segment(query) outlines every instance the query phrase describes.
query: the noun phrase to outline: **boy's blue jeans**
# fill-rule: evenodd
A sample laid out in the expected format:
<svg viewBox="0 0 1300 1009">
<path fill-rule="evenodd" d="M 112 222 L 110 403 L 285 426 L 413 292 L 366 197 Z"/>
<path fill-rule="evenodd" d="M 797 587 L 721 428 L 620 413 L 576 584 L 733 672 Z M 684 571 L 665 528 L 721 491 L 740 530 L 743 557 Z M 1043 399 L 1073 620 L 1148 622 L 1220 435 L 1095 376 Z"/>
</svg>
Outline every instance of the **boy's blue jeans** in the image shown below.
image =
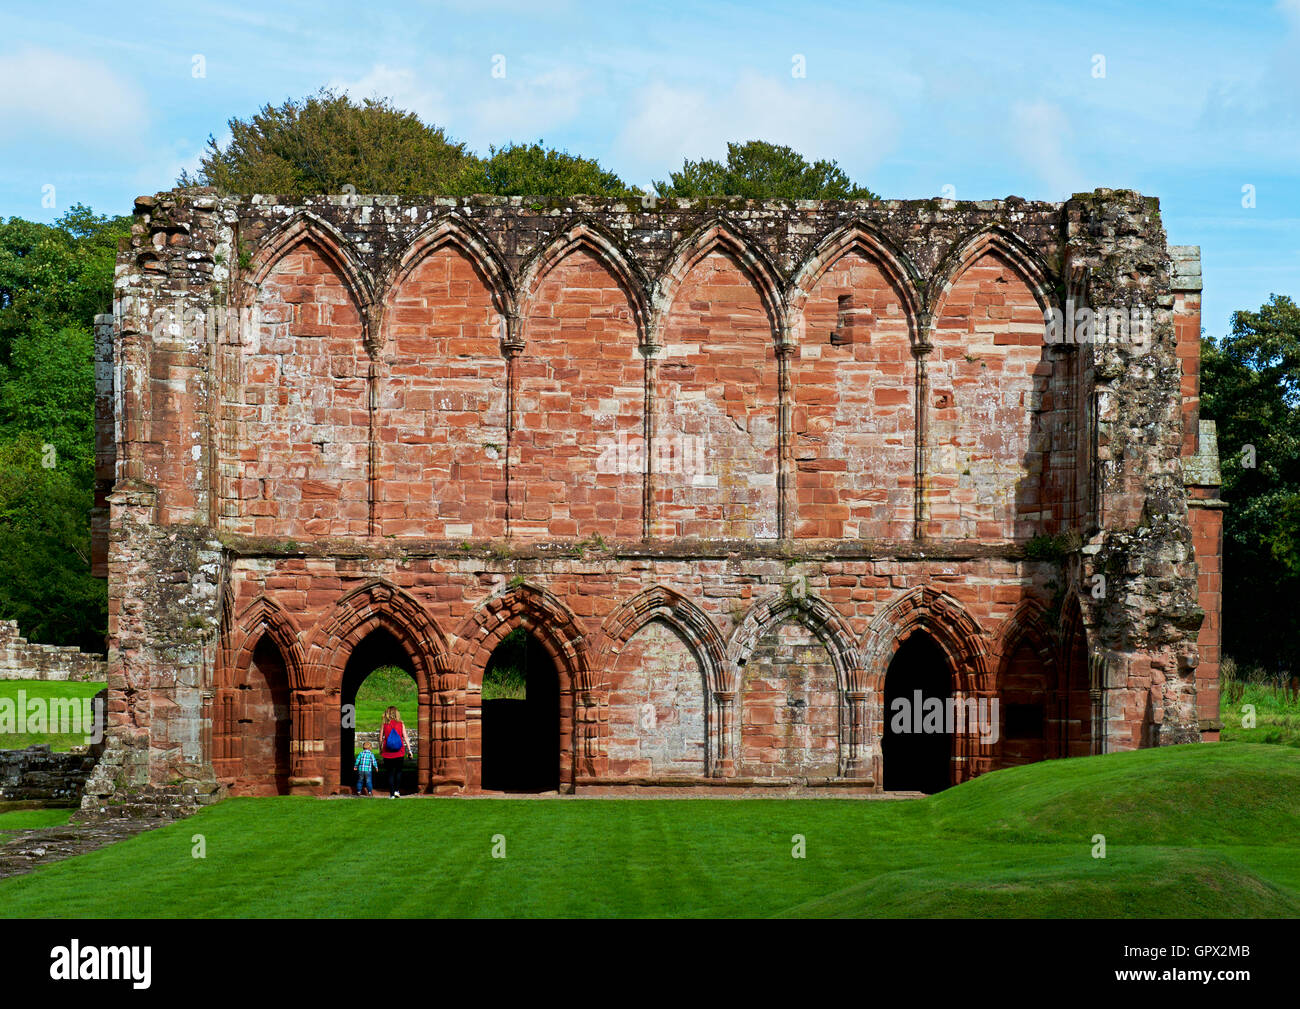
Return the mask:
<svg viewBox="0 0 1300 1009">
<path fill-rule="evenodd" d="M 373 791 L 372 784 L 372 771 L 368 767 L 367 769 L 358 771 L 357 784 L 356 789 L 358 794 L 369 794 Z"/>
</svg>

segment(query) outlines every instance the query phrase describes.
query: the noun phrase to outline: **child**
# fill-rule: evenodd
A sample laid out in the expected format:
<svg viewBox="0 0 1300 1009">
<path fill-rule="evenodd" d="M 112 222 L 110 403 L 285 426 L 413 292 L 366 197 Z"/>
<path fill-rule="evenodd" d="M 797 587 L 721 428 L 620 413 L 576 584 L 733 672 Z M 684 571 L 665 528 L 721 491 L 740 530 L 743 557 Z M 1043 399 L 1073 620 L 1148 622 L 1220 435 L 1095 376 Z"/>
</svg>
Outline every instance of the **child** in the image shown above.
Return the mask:
<svg viewBox="0 0 1300 1009">
<path fill-rule="evenodd" d="M 371 743 L 365 741 L 363 750 L 356 756 L 355 767 L 357 774 L 357 780 L 356 791 L 358 795 L 372 796 L 372 774 L 377 768 L 376 758 L 371 751 Z"/>
</svg>

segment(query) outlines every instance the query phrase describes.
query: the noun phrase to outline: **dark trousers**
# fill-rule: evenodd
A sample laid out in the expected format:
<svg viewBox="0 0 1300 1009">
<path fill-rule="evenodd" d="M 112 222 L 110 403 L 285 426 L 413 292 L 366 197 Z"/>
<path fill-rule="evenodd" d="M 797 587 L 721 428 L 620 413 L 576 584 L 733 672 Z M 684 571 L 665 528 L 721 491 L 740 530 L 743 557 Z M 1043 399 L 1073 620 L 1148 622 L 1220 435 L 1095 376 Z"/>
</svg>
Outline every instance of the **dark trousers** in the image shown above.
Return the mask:
<svg viewBox="0 0 1300 1009">
<path fill-rule="evenodd" d="M 386 769 L 388 785 L 388 791 L 391 793 L 399 792 L 400 788 L 403 759 L 399 757 L 390 758 L 386 757 L 383 761 Z"/>
</svg>

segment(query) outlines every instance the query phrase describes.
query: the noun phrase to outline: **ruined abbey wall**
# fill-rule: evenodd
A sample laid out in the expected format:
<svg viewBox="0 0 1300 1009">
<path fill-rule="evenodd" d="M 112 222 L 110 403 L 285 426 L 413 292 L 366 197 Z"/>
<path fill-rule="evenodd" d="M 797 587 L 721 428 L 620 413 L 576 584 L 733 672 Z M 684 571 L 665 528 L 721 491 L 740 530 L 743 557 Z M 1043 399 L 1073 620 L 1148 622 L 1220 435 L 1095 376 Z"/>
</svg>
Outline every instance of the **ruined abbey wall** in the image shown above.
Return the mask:
<svg viewBox="0 0 1300 1009">
<path fill-rule="evenodd" d="M 356 657 L 382 639 L 407 664 L 419 688 L 419 787 L 446 792 L 483 787 L 483 675 L 495 648 L 513 628 L 525 628 L 555 667 L 560 788 L 797 786 L 873 790 L 888 786 L 885 700 L 893 657 L 910 638 L 931 642 L 950 697 L 1003 701 L 996 741 L 967 730 L 947 735 L 943 774 L 953 783 L 1003 764 L 1216 737 L 1220 506 L 1213 430 L 1198 417 L 1199 264 L 1194 250 L 1168 248 L 1154 199 L 1102 190 L 1060 203 L 646 201 L 325 197 L 298 203 L 265 196 L 239 200 L 191 189 L 141 199 L 118 267 L 116 312 L 99 326 L 99 559 L 110 581 L 110 746 L 86 801 L 177 778 L 255 793 L 341 789 L 350 762 L 338 724 Z"/>
</svg>

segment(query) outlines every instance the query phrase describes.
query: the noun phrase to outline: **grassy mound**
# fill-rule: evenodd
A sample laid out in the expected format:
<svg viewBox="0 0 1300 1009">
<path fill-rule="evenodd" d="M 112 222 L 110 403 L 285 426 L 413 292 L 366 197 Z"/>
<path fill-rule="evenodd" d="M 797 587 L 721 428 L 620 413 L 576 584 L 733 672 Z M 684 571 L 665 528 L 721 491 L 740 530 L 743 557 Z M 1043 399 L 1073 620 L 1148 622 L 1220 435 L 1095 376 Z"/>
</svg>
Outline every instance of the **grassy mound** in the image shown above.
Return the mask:
<svg viewBox="0 0 1300 1009">
<path fill-rule="evenodd" d="M 1300 754 L 1292 748 L 1249 744 L 1190 744 L 1079 759 L 1053 761 L 998 771 L 932 797 L 923 805 L 936 830 L 989 839 L 1055 840 L 1088 838 L 1100 832 L 1110 844 L 1201 845 L 1267 843 L 1268 839 L 1300 838 Z"/>
</svg>

